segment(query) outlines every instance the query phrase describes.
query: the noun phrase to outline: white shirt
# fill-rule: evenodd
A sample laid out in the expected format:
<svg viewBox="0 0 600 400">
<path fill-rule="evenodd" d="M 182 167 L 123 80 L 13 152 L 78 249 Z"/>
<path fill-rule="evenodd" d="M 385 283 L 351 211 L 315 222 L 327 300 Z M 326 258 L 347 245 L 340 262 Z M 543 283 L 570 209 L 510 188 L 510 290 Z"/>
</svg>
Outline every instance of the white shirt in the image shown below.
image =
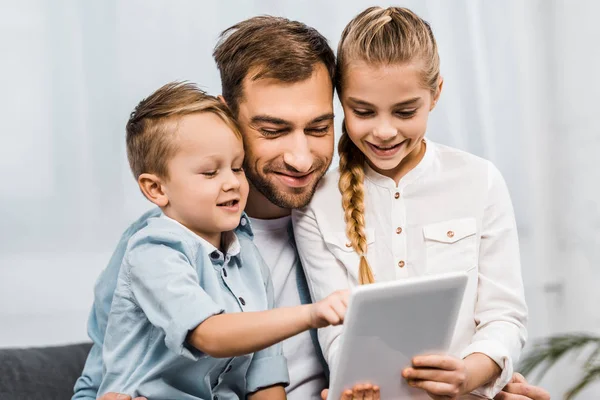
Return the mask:
<svg viewBox="0 0 600 400">
<path fill-rule="evenodd" d="M 492 163 L 463 151 L 426 141 L 426 152 L 420 163 L 396 184 L 391 178 L 380 175 L 366 165 L 364 182 L 366 234 L 368 243 L 367 257 L 377 282 L 454 271 L 467 271 L 469 278 L 450 353 L 461 358 L 476 352 L 486 354 L 502 368 L 502 376 L 477 392 L 491 398 L 509 382 L 526 338 L 527 309 L 524 298 L 516 224 L 508 190 L 500 173 Z M 344 215 L 338 185 L 339 173 L 337 169 L 327 174 L 320 184 L 312 201 L 307 208 L 293 212 L 295 238 L 313 300 L 317 302 L 334 291 L 358 285 L 359 257 L 349 245 L 345 232 Z M 337 347 L 342 326 L 320 329 L 319 338 L 326 359 L 331 367 Z"/>
<path fill-rule="evenodd" d="M 290 237 L 288 232 L 291 216 L 271 220 L 250 219 L 254 236 L 254 241 L 270 270 L 274 289 L 275 307 L 289 307 L 301 305 L 297 284 L 297 272 L 298 262 L 295 250 L 290 244 Z M 283 346 L 283 352 L 288 362 L 290 383 L 286 390 L 288 399 L 295 400 L 320 399 L 320 393 L 327 385 L 321 364 L 317 357 L 310 333 L 306 331 L 284 341 Z"/>
</svg>

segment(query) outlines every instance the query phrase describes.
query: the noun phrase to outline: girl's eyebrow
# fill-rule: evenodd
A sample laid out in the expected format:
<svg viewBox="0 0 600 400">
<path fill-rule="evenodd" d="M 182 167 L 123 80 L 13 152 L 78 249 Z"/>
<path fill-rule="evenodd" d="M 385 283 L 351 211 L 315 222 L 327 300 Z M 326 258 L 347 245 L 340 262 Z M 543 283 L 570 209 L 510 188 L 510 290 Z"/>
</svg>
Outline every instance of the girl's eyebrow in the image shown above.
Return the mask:
<svg viewBox="0 0 600 400">
<path fill-rule="evenodd" d="M 393 107 L 398 107 L 412 105 L 417 102 L 422 98 L 420 97 L 416 97 L 394 104 Z M 368 106 L 372 107 L 373 105 L 369 102 L 352 97 L 347 98 L 357 105 L 361 105 Z"/>
</svg>

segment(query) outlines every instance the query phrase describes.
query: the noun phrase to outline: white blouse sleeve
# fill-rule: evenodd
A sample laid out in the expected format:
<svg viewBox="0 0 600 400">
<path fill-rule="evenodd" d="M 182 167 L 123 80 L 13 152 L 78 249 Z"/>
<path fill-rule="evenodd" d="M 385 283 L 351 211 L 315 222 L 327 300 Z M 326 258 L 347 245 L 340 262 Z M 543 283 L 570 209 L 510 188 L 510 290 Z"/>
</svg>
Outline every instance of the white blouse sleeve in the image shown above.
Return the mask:
<svg viewBox="0 0 600 400">
<path fill-rule="evenodd" d="M 470 345 L 461 354 L 462 358 L 474 353 L 483 353 L 493 359 L 503 370 L 499 378 L 475 392 L 493 398 L 510 380 L 514 370 L 514 365 L 518 360 L 527 336 L 526 326 L 527 318 L 527 310 L 524 295 L 516 224 L 511 199 L 505 182 L 501 174 L 493 164 L 489 163 L 488 183 L 488 200 L 483 212 L 481 232 L 481 242 L 479 252 L 479 271 L 477 297 L 474 315 L 477 328 Z"/>
<path fill-rule="evenodd" d="M 305 272 L 310 293 L 313 301 L 320 301 L 335 291 L 349 288 L 347 271 L 343 264 L 336 259 L 327 246 L 324 240 L 314 213 L 310 206 L 303 209 L 293 211 L 292 217 L 295 239 L 301 262 Z M 319 341 L 325 358 L 331 369 L 335 365 L 334 361 L 339 343 L 339 339 L 342 329 L 342 325 L 319 329 L 318 333 Z"/>
</svg>

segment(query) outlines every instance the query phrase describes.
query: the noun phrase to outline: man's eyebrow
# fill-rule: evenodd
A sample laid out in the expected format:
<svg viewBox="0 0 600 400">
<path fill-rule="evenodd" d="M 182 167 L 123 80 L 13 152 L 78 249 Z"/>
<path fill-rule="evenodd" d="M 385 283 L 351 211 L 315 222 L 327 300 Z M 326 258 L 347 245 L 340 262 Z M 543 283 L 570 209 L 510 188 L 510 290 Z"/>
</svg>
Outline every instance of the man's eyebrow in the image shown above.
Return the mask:
<svg viewBox="0 0 600 400">
<path fill-rule="evenodd" d="M 414 104 L 415 103 L 421 99 L 421 97 L 416 97 L 394 104 L 393 107 L 405 106 Z M 374 106 L 372 104 L 366 101 L 351 97 L 347 98 L 354 103 L 358 105 L 370 106 L 370 107 Z"/>
<path fill-rule="evenodd" d="M 292 123 L 283 119 L 267 115 L 256 115 L 251 118 L 251 122 L 252 124 L 263 123 L 267 123 L 275 125 L 284 125 L 288 126 L 292 125 Z"/>
<path fill-rule="evenodd" d="M 315 118 L 311 121 L 309 122 L 309 126 L 310 125 L 326 121 L 333 120 L 334 118 L 334 114 L 332 113 L 327 113 Z"/>
</svg>

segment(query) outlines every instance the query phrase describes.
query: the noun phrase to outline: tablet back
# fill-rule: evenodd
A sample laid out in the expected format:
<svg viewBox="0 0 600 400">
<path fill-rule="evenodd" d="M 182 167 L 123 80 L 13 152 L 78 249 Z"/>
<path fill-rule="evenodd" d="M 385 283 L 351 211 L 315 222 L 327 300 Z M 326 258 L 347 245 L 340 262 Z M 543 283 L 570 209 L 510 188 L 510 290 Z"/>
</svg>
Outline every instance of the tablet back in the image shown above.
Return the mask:
<svg viewBox="0 0 600 400">
<path fill-rule="evenodd" d="M 329 400 L 339 400 L 342 392 L 358 383 L 372 383 L 380 387 L 382 399 L 388 400 L 405 399 L 430 399 L 423 391 L 409 387 L 401 374 L 402 369 L 410 365 L 412 356 L 430 352 L 446 352 L 450 346 L 467 281 L 467 274 L 463 272 L 414 278 L 390 282 L 366 285 L 355 288 L 351 296 L 335 366 L 332 371 Z"/>
</svg>

